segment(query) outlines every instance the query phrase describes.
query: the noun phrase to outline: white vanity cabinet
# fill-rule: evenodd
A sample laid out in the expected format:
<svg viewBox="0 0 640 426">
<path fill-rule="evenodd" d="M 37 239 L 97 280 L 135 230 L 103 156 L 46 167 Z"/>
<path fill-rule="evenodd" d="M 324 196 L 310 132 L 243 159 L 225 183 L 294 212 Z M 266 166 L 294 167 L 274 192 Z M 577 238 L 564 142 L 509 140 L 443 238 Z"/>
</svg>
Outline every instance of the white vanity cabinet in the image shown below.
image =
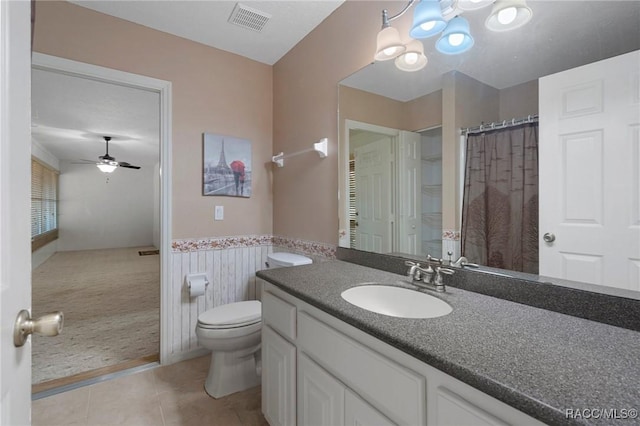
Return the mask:
<svg viewBox="0 0 640 426">
<path fill-rule="evenodd" d="M 265 417 L 271 426 L 287 426 L 296 424 L 296 348 L 294 344 L 295 338 L 295 319 L 296 307 L 265 291 L 262 295 L 262 314 L 263 318 L 262 335 L 262 410 Z"/>
<path fill-rule="evenodd" d="M 318 426 L 361 425 L 435 425 L 439 426 L 490 425 L 543 425 L 539 421 L 365 333 L 269 284 L 264 281 L 263 304 L 263 330 L 262 407 L 265 417 L 271 426 L 282 425 Z"/>
</svg>

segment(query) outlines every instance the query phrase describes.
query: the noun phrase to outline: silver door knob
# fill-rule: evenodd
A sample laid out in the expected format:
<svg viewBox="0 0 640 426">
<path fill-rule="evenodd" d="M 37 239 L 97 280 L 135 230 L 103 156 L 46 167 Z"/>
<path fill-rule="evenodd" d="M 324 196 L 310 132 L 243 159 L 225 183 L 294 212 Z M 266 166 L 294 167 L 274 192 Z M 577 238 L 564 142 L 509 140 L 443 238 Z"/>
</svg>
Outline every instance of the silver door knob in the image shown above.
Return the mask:
<svg viewBox="0 0 640 426">
<path fill-rule="evenodd" d="M 556 237 L 555 236 L 553 233 L 545 233 L 543 236 L 543 240 L 548 243 L 554 242 Z"/>
<path fill-rule="evenodd" d="M 32 320 L 30 314 L 27 310 L 21 310 L 17 317 L 14 328 L 14 344 L 17 348 L 23 346 L 30 334 L 35 333 L 46 336 L 56 336 L 61 332 L 63 327 L 64 317 L 62 312 L 56 312 L 45 315 L 35 320 Z"/>
</svg>

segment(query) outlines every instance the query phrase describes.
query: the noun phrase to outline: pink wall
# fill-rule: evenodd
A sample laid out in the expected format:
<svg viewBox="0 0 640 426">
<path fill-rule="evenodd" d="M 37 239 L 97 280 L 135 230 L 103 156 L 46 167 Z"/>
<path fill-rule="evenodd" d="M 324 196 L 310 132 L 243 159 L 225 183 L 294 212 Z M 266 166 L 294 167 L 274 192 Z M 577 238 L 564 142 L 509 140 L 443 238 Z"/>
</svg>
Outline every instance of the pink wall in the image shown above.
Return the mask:
<svg viewBox="0 0 640 426">
<path fill-rule="evenodd" d="M 343 131 L 344 121 L 348 119 L 371 124 L 397 129 L 405 129 L 403 122 L 404 102 L 398 101 L 368 92 L 344 86 L 340 86 L 339 92 L 340 116 L 341 136 Z"/>
<path fill-rule="evenodd" d="M 321 159 L 312 153 L 297 157 L 285 162 L 285 167 L 274 171 L 274 233 L 279 235 L 335 244 L 338 240 L 338 125 L 337 120 L 338 82 L 371 62 L 374 54 L 376 34 L 380 30 L 382 9 L 387 8 L 393 13 L 403 6 L 400 2 L 347 1 L 274 65 L 274 151 L 290 152 L 309 148 L 312 143 L 323 137 L 329 137 L 329 153 L 327 159 Z M 402 32 L 408 31 L 411 14 L 406 15 L 393 23 Z"/>
<path fill-rule="evenodd" d="M 412 131 L 422 130 L 442 125 L 442 90 L 441 89 L 405 103 L 403 116 L 404 118 L 404 129 Z"/>
<path fill-rule="evenodd" d="M 271 166 L 273 123 L 273 67 L 242 57 L 65 2 L 38 1 L 37 6 L 34 51 L 87 63 L 166 80 L 172 81 L 173 111 L 172 159 L 173 163 L 173 239 L 234 235 L 267 234 L 272 232 L 272 204 Z M 218 133 L 252 140 L 253 193 L 250 199 L 227 197 L 202 197 L 202 132 Z M 214 205 L 225 205 L 225 221 L 213 222 Z"/>
<path fill-rule="evenodd" d="M 519 118 L 538 113 L 538 80 L 533 80 L 511 87 L 500 90 L 500 115 L 499 120 L 509 120 L 513 118 Z"/>
</svg>

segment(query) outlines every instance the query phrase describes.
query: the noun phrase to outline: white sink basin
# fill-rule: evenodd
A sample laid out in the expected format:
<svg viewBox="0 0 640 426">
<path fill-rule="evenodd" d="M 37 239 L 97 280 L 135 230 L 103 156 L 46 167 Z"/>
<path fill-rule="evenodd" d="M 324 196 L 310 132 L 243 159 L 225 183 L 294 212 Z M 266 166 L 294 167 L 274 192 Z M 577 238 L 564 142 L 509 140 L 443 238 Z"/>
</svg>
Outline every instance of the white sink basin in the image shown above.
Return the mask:
<svg viewBox="0 0 640 426">
<path fill-rule="evenodd" d="M 452 312 L 452 307 L 447 303 L 440 299 L 424 293 L 405 288 L 382 285 L 364 285 L 351 288 L 341 293 L 342 298 L 348 302 L 361 308 L 370 311 L 389 316 L 405 318 L 433 318 L 443 316 Z"/>
</svg>

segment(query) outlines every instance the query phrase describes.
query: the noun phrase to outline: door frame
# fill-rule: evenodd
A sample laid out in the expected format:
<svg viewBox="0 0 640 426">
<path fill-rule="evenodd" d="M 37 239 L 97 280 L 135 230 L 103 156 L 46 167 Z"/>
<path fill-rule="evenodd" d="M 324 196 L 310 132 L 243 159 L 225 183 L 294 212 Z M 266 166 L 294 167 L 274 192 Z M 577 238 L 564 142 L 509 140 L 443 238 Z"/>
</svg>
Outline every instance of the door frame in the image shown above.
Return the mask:
<svg viewBox="0 0 640 426">
<path fill-rule="evenodd" d="M 159 94 L 160 100 L 160 270 L 160 364 L 171 363 L 170 333 L 172 329 L 172 322 L 170 300 L 170 288 L 172 272 L 171 251 L 171 156 L 172 134 L 172 82 L 99 66 L 34 52 L 32 56 L 32 68 L 128 87 L 155 92 Z"/>
<path fill-rule="evenodd" d="M 0 424 L 29 424 L 31 401 L 31 341 L 20 347 L 15 347 L 13 336 L 17 313 L 22 309 L 31 309 L 30 197 L 30 3 L 25 1 L 0 1 Z"/>
<path fill-rule="evenodd" d="M 339 148 L 338 163 L 339 161 L 339 184 L 338 193 L 339 215 L 339 246 L 350 248 L 349 205 L 350 201 L 349 192 L 349 159 L 350 143 L 349 139 L 350 130 L 356 129 L 369 131 L 375 133 L 386 135 L 397 140 L 400 130 L 357 121 L 349 119 L 344 119 L 344 131 Z M 392 157 L 396 152 L 392 151 Z M 395 202 L 393 198 L 391 203 Z"/>
</svg>

